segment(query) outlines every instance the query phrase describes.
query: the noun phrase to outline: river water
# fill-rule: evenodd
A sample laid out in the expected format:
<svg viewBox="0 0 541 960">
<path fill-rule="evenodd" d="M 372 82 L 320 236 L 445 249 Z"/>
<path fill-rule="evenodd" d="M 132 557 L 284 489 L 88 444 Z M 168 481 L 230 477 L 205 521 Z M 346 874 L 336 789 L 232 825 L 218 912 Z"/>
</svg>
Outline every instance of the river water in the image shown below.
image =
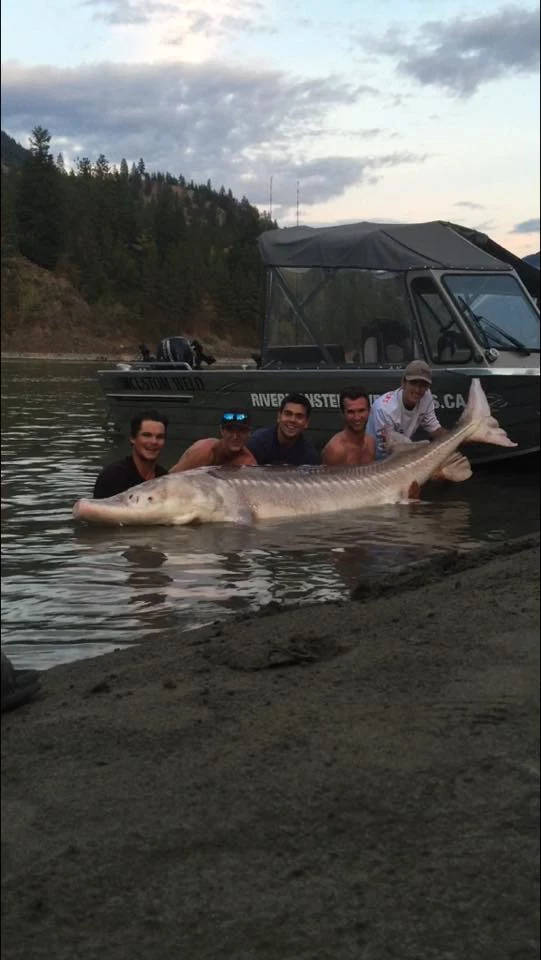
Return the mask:
<svg viewBox="0 0 541 960">
<path fill-rule="evenodd" d="M 97 655 L 125 645 L 150 641 L 165 629 L 178 632 L 180 644 L 183 630 L 276 602 L 282 604 L 343 599 L 362 578 L 389 571 L 403 562 L 438 553 L 452 546 L 468 549 L 483 541 L 502 540 L 539 529 L 539 470 L 532 462 L 480 469 L 468 483 L 427 486 L 423 502 L 251 527 L 224 524 L 182 528 L 86 528 L 73 522 L 70 509 L 77 497 L 89 495 L 101 465 L 128 453 L 128 445 L 108 436 L 103 429 L 105 411 L 96 376 L 99 363 L 19 360 L 2 362 L 2 643 L 15 665 L 44 669 L 56 664 Z M 167 467 L 180 455 L 173 442 L 163 461 Z"/>
</svg>

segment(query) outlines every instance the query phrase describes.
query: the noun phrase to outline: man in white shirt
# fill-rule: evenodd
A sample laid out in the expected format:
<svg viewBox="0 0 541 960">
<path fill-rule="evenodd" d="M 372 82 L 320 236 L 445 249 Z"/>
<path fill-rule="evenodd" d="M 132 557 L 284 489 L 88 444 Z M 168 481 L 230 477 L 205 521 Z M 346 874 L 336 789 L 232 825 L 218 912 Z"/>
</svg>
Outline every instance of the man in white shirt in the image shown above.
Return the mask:
<svg viewBox="0 0 541 960">
<path fill-rule="evenodd" d="M 431 392 L 432 372 L 428 364 L 421 360 L 414 360 L 405 369 L 401 387 L 377 398 L 372 405 L 370 416 L 365 433 L 376 437 L 376 460 L 384 459 L 388 454 L 385 448 L 385 436 L 387 430 L 392 430 L 410 439 L 418 429 L 424 430 L 432 440 L 446 435 L 448 431 L 440 425 L 435 413 L 434 400 Z"/>
</svg>

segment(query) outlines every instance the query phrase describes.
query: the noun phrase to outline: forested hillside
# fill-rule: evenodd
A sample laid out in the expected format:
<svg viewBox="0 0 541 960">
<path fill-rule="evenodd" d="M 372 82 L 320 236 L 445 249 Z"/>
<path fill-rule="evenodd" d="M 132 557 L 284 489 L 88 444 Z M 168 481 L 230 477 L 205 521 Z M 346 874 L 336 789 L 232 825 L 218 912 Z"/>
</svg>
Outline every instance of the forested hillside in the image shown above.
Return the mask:
<svg viewBox="0 0 541 960">
<path fill-rule="evenodd" d="M 124 159 L 117 169 L 104 157 L 78 159 L 75 170 L 65 171 L 62 155 L 51 156 L 49 131 L 37 126 L 32 133 L 29 152 L 2 133 L 2 345 L 13 350 L 36 349 L 69 351 L 70 340 L 82 350 L 84 342 L 120 343 L 145 341 L 153 347 L 162 336 L 188 333 L 208 341 L 253 346 L 257 345 L 263 293 L 263 273 L 256 244 L 257 236 L 274 225 L 244 198 L 239 201 L 223 187 L 216 191 L 210 182 L 200 185 L 167 173 L 148 173 L 142 159 L 130 168 Z"/>
<path fill-rule="evenodd" d="M 0 152 L 2 168 L 7 171 L 11 168 L 18 168 L 22 166 L 29 157 L 29 151 L 24 148 L 16 141 L 2 130 L 0 133 Z"/>
</svg>

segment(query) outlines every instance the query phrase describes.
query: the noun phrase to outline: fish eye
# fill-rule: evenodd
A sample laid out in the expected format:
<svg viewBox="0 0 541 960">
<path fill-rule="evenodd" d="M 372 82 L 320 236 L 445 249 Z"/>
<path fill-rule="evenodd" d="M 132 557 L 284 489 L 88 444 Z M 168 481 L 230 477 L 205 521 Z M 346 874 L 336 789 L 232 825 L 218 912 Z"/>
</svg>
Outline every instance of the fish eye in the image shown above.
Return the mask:
<svg viewBox="0 0 541 960">
<path fill-rule="evenodd" d="M 149 502 L 153 501 L 153 497 L 152 496 L 148 496 L 147 501 L 148 499 L 148 503 Z"/>
</svg>

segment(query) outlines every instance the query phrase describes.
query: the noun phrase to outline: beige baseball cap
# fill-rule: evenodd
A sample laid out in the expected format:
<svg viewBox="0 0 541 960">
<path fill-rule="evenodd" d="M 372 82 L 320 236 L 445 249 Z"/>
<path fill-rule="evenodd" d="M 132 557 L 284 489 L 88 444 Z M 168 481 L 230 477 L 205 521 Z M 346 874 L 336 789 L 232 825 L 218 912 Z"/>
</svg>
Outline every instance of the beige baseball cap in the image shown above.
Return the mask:
<svg viewBox="0 0 541 960">
<path fill-rule="evenodd" d="M 408 364 L 404 371 L 403 378 L 408 381 L 415 380 L 422 380 L 430 384 L 432 383 L 432 372 L 428 364 L 421 360 L 414 360 Z"/>
</svg>

